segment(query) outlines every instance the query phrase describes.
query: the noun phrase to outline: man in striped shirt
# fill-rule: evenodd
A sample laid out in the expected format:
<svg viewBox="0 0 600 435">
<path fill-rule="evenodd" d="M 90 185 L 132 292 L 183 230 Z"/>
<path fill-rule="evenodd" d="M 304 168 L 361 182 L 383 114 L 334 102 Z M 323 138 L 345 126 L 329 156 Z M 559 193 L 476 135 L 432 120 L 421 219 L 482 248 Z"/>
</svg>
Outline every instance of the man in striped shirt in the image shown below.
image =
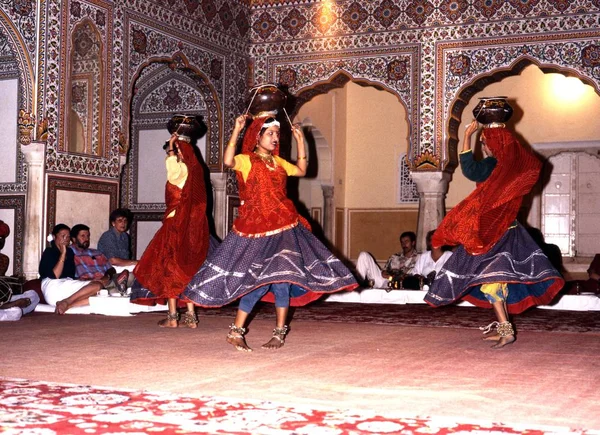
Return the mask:
<svg viewBox="0 0 600 435">
<path fill-rule="evenodd" d="M 122 272 L 113 280 L 115 274 L 115 270 L 110 263 L 107 257 L 99 250 L 90 248 L 90 232 L 89 227 L 83 224 L 78 224 L 72 227 L 70 234 L 72 242 L 71 248 L 75 254 L 76 278 L 80 280 L 94 280 L 99 281 L 103 284 L 104 288 L 111 288 L 113 283 L 121 293 L 126 290 L 126 285 L 129 272 L 126 270 Z"/>
</svg>

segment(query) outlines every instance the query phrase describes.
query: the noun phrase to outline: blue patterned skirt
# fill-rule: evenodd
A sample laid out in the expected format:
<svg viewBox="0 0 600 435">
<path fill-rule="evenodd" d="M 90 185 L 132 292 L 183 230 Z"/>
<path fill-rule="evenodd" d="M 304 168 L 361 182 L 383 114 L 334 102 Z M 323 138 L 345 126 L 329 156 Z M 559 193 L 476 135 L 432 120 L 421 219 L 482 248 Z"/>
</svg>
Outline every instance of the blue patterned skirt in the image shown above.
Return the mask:
<svg viewBox="0 0 600 435">
<path fill-rule="evenodd" d="M 204 264 L 193 278 L 183 294 L 183 298 L 203 307 L 219 307 L 229 303 L 260 287 L 273 283 L 286 282 L 291 284 L 290 306 L 301 306 L 319 298 L 322 294 L 355 289 L 358 285 L 350 270 L 323 245 L 311 232 L 300 224 L 292 228 L 273 235 L 256 238 L 246 238 L 231 231 L 216 250 L 208 256 Z M 273 303 L 273 294 L 268 293 L 262 299 Z"/>
<path fill-rule="evenodd" d="M 507 309 L 509 313 L 519 313 L 535 305 L 544 305 L 551 302 L 564 285 L 564 280 L 561 275 L 553 266 L 525 229 L 518 223 L 513 227 L 509 228 L 492 249 L 486 253 L 478 255 L 469 255 L 461 245 L 455 250 L 433 282 L 424 299 L 431 306 L 440 306 L 450 304 L 463 298 L 477 306 L 491 308 L 491 304 L 480 290 L 482 284 L 495 283 L 508 283 Z"/>
</svg>

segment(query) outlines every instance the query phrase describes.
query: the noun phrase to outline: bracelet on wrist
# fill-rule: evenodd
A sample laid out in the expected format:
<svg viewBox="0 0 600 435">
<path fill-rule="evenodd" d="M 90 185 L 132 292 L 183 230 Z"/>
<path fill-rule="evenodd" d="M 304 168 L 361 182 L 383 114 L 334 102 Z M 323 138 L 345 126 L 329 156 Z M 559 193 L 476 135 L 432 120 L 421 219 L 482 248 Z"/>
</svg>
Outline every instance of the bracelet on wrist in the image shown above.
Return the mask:
<svg viewBox="0 0 600 435">
<path fill-rule="evenodd" d="M 297 157 L 297 160 L 307 160 L 307 157 L 305 156 L 301 157 Z"/>
</svg>

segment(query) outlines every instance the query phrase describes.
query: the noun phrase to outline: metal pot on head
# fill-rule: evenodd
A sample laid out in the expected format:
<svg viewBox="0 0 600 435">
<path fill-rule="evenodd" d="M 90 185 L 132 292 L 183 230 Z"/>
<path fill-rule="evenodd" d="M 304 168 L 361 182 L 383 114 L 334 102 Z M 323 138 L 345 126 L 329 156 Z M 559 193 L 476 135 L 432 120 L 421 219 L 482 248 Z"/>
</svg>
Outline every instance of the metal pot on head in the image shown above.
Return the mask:
<svg viewBox="0 0 600 435">
<path fill-rule="evenodd" d="M 506 96 L 498 96 L 494 97 L 482 97 L 477 105 L 473 110 L 473 114 L 476 120 L 485 126 L 493 124 L 503 124 L 509 120 L 513 113 L 513 109 L 508 102 Z"/>
</svg>

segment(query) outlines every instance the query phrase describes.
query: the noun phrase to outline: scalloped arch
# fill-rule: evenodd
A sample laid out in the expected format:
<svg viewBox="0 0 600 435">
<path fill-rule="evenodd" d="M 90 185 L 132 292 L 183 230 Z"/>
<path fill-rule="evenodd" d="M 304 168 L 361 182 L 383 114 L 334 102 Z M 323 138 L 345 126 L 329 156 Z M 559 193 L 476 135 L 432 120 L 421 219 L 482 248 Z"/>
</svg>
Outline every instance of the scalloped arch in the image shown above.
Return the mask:
<svg viewBox="0 0 600 435">
<path fill-rule="evenodd" d="M 444 168 L 447 171 L 452 171 L 457 167 L 458 129 L 461 122 L 463 112 L 472 97 L 489 85 L 500 81 L 507 77 L 519 75 L 525 68 L 531 65 L 536 65 L 543 73 L 556 73 L 564 75 L 568 77 L 576 77 L 586 84 L 592 87 L 596 93 L 600 95 L 600 87 L 594 80 L 571 67 L 567 67 L 559 65 L 543 63 L 536 59 L 530 56 L 524 55 L 517 59 L 508 66 L 504 68 L 498 68 L 488 73 L 475 76 L 458 91 L 454 100 L 449 107 L 449 116 L 446 123 L 448 135 L 448 160 Z"/>
<path fill-rule="evenodd" d="M 126 112 L 124 115 L 127 127 L 127 133 L 128 137 L 130 133 L 132 110 L 132 105 L 136 88 L 139 80 L 144 69 L 153 64 L 159 63 L 166 64 L 171 70 L 179 70 L 189 74 L 188 78 L 192 79 L 197 78 L 199 86 L 198 91 L 202 96 L 207 105 L 207 119 L 209 128 L 207 134 L 207 155 L 205 158 L 207 165 L 211 171 L 221 171 L 221 148 L 220 146 L 222 134 L 222 111 L 217 92 L 207 76 L 196 66 L 189 61 L 183 52 L 176 52 L 170 57 L 153 57 L 141 64 L 135 72 L 132 77 L 129 93 L 129 103 L 126 107 Z"/>
<path fill-rule="evenodd" d="M 371 87 L 388 92 L 395 96 L 402 105 L 408 116 L 409 110 L 408 106 L 401 96 L 391 88 L 379 82 L 375 82 L 365 78 L 359 77 L 355 77 L 350 73 L 344 70 L 340 70 L 335 73 L 327 80 L 315 82 L 309 86 L 299 89 L 297 95 L 296 105 L 293 113 L 295 114 L 301 106 L 313 98 L 318 95 L 325 94 L 331 90 L 344 87 L 349 81 L 365 87 Z M 409 122 L 409 129 L 411 127 Z"/>
<path fill-rule="evenodd" d="M 22 98 L 22 109 L 29 113 L 35 113 L 36 108 L 33 103 L 34 95 L 34 72 L 31 60 L 27 52 L 25 43 L 17 29 L 7 15 L 0 9 L 0 30 L 7 35 L 9 43 L 12 49 L 19 67 L 20 82 L 19 85 Z"/>
</svg>

